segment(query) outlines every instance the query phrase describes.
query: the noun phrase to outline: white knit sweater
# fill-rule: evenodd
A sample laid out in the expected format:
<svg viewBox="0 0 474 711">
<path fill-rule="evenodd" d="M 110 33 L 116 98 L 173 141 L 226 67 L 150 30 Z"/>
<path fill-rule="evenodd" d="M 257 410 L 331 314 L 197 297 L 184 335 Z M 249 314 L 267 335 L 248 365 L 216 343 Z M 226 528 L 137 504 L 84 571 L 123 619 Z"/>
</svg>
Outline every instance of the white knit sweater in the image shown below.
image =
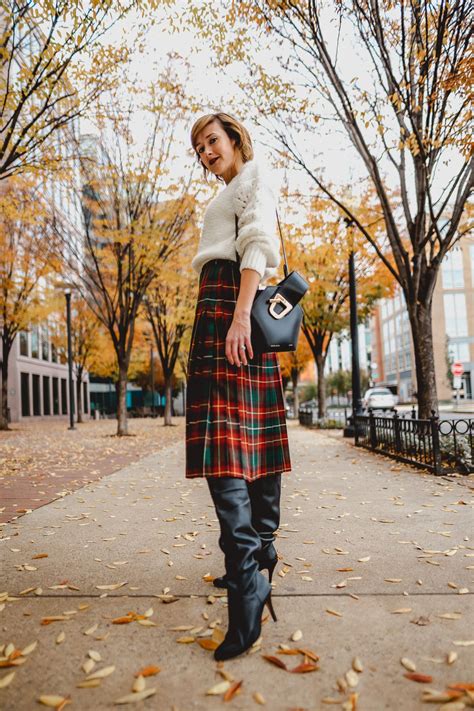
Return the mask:
<svg viewBox="0 0 474 711">
<path fill-rule="evenodd" d="M 197 253 L 190 264 L 198 274 L 205 262 L 217 258 L 237 260 L 236 251 L 240 258 L 240 272 L 245 268 L 255 269 L 260 275 L 260 283 L 276 273 L 280 258 L 280 241 L 276 231 L 276 201 L 268 182 L 268 178 L 254 159 L 245 163 L 239 172 L 209 204 L 205 211 L 202 230 Z M 235 213 L 238 218 L 238 239 L 235 233 Z"/>
</svg>

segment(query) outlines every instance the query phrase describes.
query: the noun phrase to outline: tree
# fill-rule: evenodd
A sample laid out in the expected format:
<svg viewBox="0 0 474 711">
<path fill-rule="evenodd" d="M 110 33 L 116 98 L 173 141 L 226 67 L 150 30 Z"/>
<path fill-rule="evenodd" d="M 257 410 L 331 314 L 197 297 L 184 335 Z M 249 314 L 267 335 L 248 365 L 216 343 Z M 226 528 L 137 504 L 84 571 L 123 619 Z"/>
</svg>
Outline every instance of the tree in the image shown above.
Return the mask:
<svg viewBox="0 0 474 711">
<path fill-rule="evenodd" d="M 44 280 L 57 266 L 55 255 L 55 242 L 48 211 L 44 196 L 45 184 L 30 177 L 12 177 L 7 183 L 3 183 L 0 192 L 0 323 L 2 343 L 2 378 L 0 424 L 0 429 L 8 429 L 8 385 L 9 357 L 15 338 L 19 332 L 28 328 L 30 324 L 46 316 L 50 307 L 44 298 Z"/>
<path fill-rule="evenodd" d="M 0 18 L 2 26 L 0 33 L 0 180 L 26 170 L 35 170 L 56 165 L 60 159 L 55 140 L 56 133 L 81 116 L 88 115 L 98 96 L 117 81 L 116 68 L 128 58 L 127 40 L 115 48 L 104 43 L 104 37 L 116 22 L 134 8 L 144 15 L 158 6 L 158 0 L 117 0 L 113 2 L 84 2 L 80 0 L 51 0 L 47 2 L 36 2 L 32 0 L 2 0 L 0 7 Z"/>
<path fill-rule="evenodd" d="M 183 339 L 186 333 L 191 331 L 193 322 L 197 281 L 191 271 L 190 267 L 192 256 L 189 246 L 195 247 L 194 241 L 184 249 L 170 257 L 161 268 L 159 274 L 151 283 L 144 301 L 145 316 L 151 327 L 163 373 L 165 385 L 165 401 L 164 426 L 171 425 L 172 382 Z"/>
<path fill-rule="evenodd" d="M 92 371 L 98 363 L 104 364 L 104 349 L 103 338 L 100 338 L 101 324 L 85 302 L 73 292 L 71 302 L 71 331 L 73 367 L 76 375 L 76 394 L 77 422 L 82 424 L 84 408 L 82 385 L 84 374 Z M 51 340 L 55 347 L 63 353 L 67 352 L 67 327 L 65 309 L 58 304 L 56 308 L 56 329 L 52 335 Z"/>
<path fill-rule="evenodd" d="M 380 263 L 373 251 L 367 248 L 361 236 L 353 231 L 344 221 L 328 200 L 316 198 L 312 201 L 307 223 L 301 228 L 294 228 L 295 235 L 291 244 L 291 263 L 308 278 L 309 289 L 301 302 L 304 314 L 302 329 L 316 361 L 318 384 L 318 417 L 324 418 L 326 411 L 325 364 L 333 336 L 349 326 L 349 289 L 348 260 L 351 249 L 356 253 L 356 275 L 358 287 L 358 320 L 362 323 L 372 311 L 377 300 L 389 293 L 391 278 L 384 265 Z M 357 208 L 352 208 L 359 222 L 373 234 L 379 229 L 380 220 L 368 206 L 368 195 Z M 301 238 L 302 234 L 307 237 L 304 243 Z"/>
<path fill-rule="evenodd" d="M 124 107 L 116 97 L 101 108 L 98 135 L 83 146 L 82 157 L 84 234 L 77 240 L 63 239 L 62 255 L 77 289 L 109 334 L 115 351 L 118 370 L 117 390 L 118 398 L 117 435 L 127 435 L 126 392 L 129 368 L 135 332 L 135 323 L 143 297 L 163 263 L 189 239 L 188 230 L 195 203 L 189 192 L 193 180 L 190 169 L 181 183 L 170 183 L 167 165 L 171 162 L 174 137 L 183 106 L 180 87 L 172 82 L 169 72 L 165 78 L 157 78 L 146 105 L 150 124 L 143 126 L 146 139 L 139 146 L 132 130 L 132 105 Z M 58 230 L 62 232 L 62 224 L 58 219 Z M 133 96 L 134 108 L 138 97 Z"/>
<path fill-rule="evenodd" d="M 233 60 L 239 60 L 239 82 L 246 99 L 246 111 L 252 105 L 262 124 L 277 141 L 283 162 L 291 159 L 353 222 L 404 291 L 413 337 L 420 417 L 428 417 L 437 406 L 431 315 L 433 292 L 444 255 L 470 227 L 463 223 L 463 214 L 474 184 L 474 161 L 470 149 L 470 94 L 469 49 L 473 10 L 468 0 L 398 3 L 387 0 L 353 0 L 330 7 L 316 0 L 248 0 L 214 8 L 212 22 L 206 13 L 205 40 L 221 44 L 222 50 L 215 60 L 227 65 Z M 323 137 L 330 126 L 343 130 L 379 200 L 390 252 L 362 226 L 339 191 L 329 186 L 311 150 L 319 126 Z M 278 69 L 272 73 L 257 59 L 260 48 L 277 57 Z M 339 61 L 344 48 L 351 52 L 352 62 Z M 363 67 L 361 76 L 354 76 L 354 65 Z M 390 195 L 388 184 L 397 187 Z"/>
<path fill-rule="evenodd" d="M 284 352 L 279 354 L 279 360 L 281 368 L 282 382 L 291 380 L 293 388 L 293 409 L 294 417 L 298 419 L 299 403 L 298 383 L 300 375 L 312 358 L 312 353 L 308 345 L 307 339 L 300 336 L 296 351 Z"/>
</svg>

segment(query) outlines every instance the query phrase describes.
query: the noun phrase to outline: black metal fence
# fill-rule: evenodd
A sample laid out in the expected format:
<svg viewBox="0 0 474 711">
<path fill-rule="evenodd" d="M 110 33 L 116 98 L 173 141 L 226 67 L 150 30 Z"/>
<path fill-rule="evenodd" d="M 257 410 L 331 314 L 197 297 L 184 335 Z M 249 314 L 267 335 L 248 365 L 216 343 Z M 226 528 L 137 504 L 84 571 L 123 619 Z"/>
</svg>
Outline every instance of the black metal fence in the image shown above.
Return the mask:
<svg viewBox="0 0 474 711">
<path fill-rule="evenodd" d="M 474 419 L 439 420 L 434 411 L 429 419 L 404 418 L 396 414 L 392 417 L 376 416 L 370 410 L 368 415 L 356 415 L 355 445 L 362 446 L 395 458 L 395 459 L 428 469 L 439 475 L 452 472 L 467 474 L 474 472 Z"/>
<path fill-rule="evenodd" d="M 350 413 L 350 409 L 346 407 L 334 408 L 328 409 L 325 418 L 318 418 L 318 413 L 316 408 L 312 406 L 308 406 L 304 402 L 299 408 L 298 415 L 299 423 L 304 426 L 326 428 L 341 428 L 347 425 L 348 414 Z"/>
</svg>

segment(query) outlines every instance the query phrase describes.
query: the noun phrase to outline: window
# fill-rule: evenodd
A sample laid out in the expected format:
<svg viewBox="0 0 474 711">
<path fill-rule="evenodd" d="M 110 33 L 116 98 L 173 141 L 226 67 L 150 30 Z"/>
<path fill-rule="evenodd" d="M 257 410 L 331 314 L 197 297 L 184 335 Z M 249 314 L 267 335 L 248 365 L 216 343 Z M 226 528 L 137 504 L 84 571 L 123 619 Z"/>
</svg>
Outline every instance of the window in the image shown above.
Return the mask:
<svg viewBox="0 0 474 711">
<path fill-rule="evenodd" d="M 444 305 L 446 328 L 447 335 L 452 338 L 466 336 L 468 335 L 467 328 L 466 302 L 464 293 L 448 293 L 444 295 Z"/>
<path fill-rule="evenodd" d="M 61 399 L 62 411 L 61 409 L 62 414 L 67 414 L 68 412 L 67 401 L 67 383 L 66 379 L 62 378 L 61 379 Z"/>
<path fill-rule="evenodd" d="M 28 356 L 28 333 L 25 331 L 21 331 L 19 335 L 20 343 L 20 355 L 23 356 Z"/>
<path fill-rule="evenodd" d="M 54 342 L 52 340 L 51 342 L 51 361 L 55 363 L 59 362 L 58 361 L 58 350 Z"/>
<path fill-rule="evenodd" d="M 445 255 L 441 265 L 443 284 L 444 289 L 462 288 L 464 286 L 463 269 L 463 260 L 461 248 L 454 248 Z"/>
<path fill-rule="evenodd" d="M 30 416 L 30 401 L 29 378 L 29 373 L 21 373 L 21 399 L 22 417 Z"/>
<path fill-rule="evenodd" d="M 49 345 L 48 330 L 45 326 L 41 330 L 41 351 L 43 360 L 49 360 Z"/>
<path fill-rule="evenodd" d="M 53 414 L 58 416 L 59 412 L 59 382 L 57 377 L 53 377 L 52 379 L 53 401 Z"/>
<path fill-rule="evenodd" d="M 457 343 L 449 343 L 448 347 L 448 351 L 450 356 L 453 361 L 468 362 L 470 361 L 469 350 L 469 343 L 466 341 L 462 341 Z"/>
<path fill-rule="evenodd" d="M 43 376 L 43 415 L 50 415 L 51 413 L 50 385 L 50 376 Z"/>
<path fill-rule="evenodd" d="M 87 382 L 83 382 L 83 410 L 85 414 L 88 414 L 88 389 Z"/>
<path fill-rule="evenodd" d="M 33 379 L 33 415 L 37 416 L 41 415 L 40 390 L 40 376 L 34 373 L 32 377 Z"/>
<path fill-rule="evenodd" d="M 34 327 L 31 332 L 31 358 L 39 358 L 39 331 L 38 327 Z"/>
</svg>

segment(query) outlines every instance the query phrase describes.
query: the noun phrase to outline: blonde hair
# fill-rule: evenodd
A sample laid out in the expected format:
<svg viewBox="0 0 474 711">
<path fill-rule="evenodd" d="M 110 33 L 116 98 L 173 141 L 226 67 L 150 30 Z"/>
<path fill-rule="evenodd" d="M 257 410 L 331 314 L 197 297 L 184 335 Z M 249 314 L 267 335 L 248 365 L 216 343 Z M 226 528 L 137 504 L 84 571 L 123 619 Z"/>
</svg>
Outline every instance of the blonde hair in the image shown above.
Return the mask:
<svg viewBox="0 0 474 711">
<path fill-rule="evenodd" d="M 252 143 L 249 132 L 241 122 L 234 117 L 224 112 L 211 113 L 201 117 L 195 122 L 191 130 L 191 143 L 194 150 L 196 150 L 197 137 L 198 135 L 206 126 L 214 121 L 218 121 L 221 126 L 229 138 L 235 140 L 235 146 L 239 149 L 243 163 L 248 162 L 254 158 L 254 153 Z M 202 162 L 199 155 L 196 151 L 198 162 L 203 167 L 204 175 L 206 182 L 209 172 Z M 216 176 L 218 180 L 223 180 L 220 176 Z"/>
</svg>

